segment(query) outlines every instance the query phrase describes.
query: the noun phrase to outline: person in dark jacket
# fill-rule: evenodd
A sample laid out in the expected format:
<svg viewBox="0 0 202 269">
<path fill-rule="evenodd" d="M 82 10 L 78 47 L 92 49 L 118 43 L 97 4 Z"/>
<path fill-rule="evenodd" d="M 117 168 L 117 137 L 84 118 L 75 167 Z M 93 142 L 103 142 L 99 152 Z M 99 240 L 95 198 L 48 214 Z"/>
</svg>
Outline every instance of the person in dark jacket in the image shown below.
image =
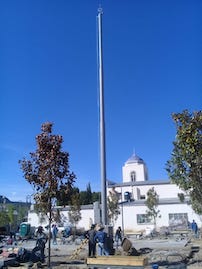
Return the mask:
<svg viewBox="0 0 202 269">
<path fill-rule="evenodd" d="M 191 225 L 192 230 L 196 238 L 198 237 L 198 226 L 196 222 L 195 221 L 194 219 Z"/>
<path fill-rule="evenodd" d="M 40 250 L 40 256 L 41 262 L 44 262 L 45 260 L 45 254 L 44 256 L 45 246 L 48 239 L 47 235 L 45 234 L 42 226 L 39 226 L 37 231 L 36 234 L 37 239 L 36 244 L 35 251 Z"/>
<path fill-rule="evenodd" d="M 96 233 L 96 234 L 94 238 L 95 242 L 97 242 L 98 248 L 98 254 L 99 256 L 106 255 L 106 256 L 110 254 L 109 253 L 107 246 L 107 234 L 108 233 L 104 232 L 104 227 L 101 227 Z"/>
<path fill-rule="evenodd" d="M 118 246 L 119 239 L 121 243 L 122 241 L 122 234 L 121 227 L 119 226 L 116 231 L 115 236 L 115 240 L 117 243 Z"/>
<path fill-rule="evenodd" d="M 86 237 L 88 240 L 88 257 L 94 257 L 92 258 L 96 257 L 96 242 L 94 238 L 95 238 L 96 233 L 95 229 L 95 225 L 93 224 L 91 227 L 91 229 L 87 231 L 86 236 Z"/>
<path fill-rule="evenodd" d="M 119 226 L 116 231 L 115 234 L 115 240 L 118 248 L 119 240 L 121 244 L 122 242 L 122 231 L 120 226 Z"/>
<path fill-rule="evenodd" d="M 51 232 L 52 234 L 52 241 L 54 245 L 57 245 L 57 239 L 58 229 L 55 223 L 54 225 L 53 223 Z"/>
</svg>

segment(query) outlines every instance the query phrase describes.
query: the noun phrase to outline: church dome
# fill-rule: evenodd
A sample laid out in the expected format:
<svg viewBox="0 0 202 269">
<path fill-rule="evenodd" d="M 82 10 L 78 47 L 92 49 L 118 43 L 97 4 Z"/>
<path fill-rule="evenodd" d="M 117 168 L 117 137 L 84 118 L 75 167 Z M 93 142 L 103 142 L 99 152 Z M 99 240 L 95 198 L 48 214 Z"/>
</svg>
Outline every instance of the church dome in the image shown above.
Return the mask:
<svg viewBox="0 0 202 269">
<path fill-rule="evenodd" d="M 143 158 L 142 160 L 139 156 L 138 156 L 135 154 L 133 154 L 126 162 L 126 164 L 136 163 L 140 164 L 144 164 Z"/>
</svg>

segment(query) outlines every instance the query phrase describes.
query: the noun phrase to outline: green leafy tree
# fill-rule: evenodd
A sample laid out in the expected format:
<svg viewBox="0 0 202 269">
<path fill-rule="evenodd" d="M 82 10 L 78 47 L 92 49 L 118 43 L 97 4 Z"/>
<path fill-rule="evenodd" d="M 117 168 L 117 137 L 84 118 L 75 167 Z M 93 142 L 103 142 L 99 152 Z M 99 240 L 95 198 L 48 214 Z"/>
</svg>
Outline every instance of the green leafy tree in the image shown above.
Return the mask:
<svg viewBox="0 0 202 269">
<path fill-rule="evenodd" d="M 75 239 L 76 226 L 81 219 L 81 212 L 80 201 L 80 197 L 79 192 L 76 192 L 71 198 L 71 204 L 70 209 L 68 213 L 69 218 L 69 222 L 73 225 L 74 229 L 73 238 Z"/>
<path fill-rule="evenodd" d="M 86 188 L 86 191 L 81 191 L 80 194 L 80 202 L 82 205 L 86 205 L 94 203 L 93 202 L 92 195 L 91 186 L 89 182 Z"/>
<path fill-rule="evenodd" d="M 7 212 L 3 211 L 1 211 L 0 214 L 0 226 L 9 226 L 10 220 L 9 216 L 8 216 Z"/>
<path fill-rule="evenodd" d="M 114 223 L 118 218 L 119 213 L 120 215 L 119 200 L 119 195 L 114 189 L 111 191 L 109 191 L 109 194 L 107 198 L 107 208 L 108 218 L 110 222 L 114 224 Z"/>
<path fill-rule="evenodd" d="M 80 204 L 82 205 L 86 205 L 91 204 L 97 201 L 100 201 L 100 192 L 92 192 L 90 183 L 88 183 L 88 184 L 85 191 L 80 191 Z"/>
<path fill-rule="evenodd" d="M 68 196 L 66 194 L 65 190 L 62 190 L 59 194 L 57 200 L 57 205 L 62 206 L 67 205 L 71 205 L 71 201 L 72 197 L 75 193 L 79 193 L 79 188 L 75 187 L 71 188 L 71 189 Z"/>
<path fill-rule="evenodd" d="M 17 229 L 18 223 L 18 219 L 20 218 L 19 214 L 17 210 L 17 208 L 14 204 L 10 203 L 9 204 L 5 203 L 4 202 L 4 207 L 2 208 L 1 215 L 0 225 L 8 227 L 10 231 L 15 231 Z"/>
<path fill-rule="evenodd" d="M 87 203 L 90 203 L 88 204 L 92 203 L 92 195 L 91 186 L 89 182 L 86 189 L 86 195 L 87 193 L 86 197 Z"/>
<path fill-rule="evenodd" d="M 185 194 L 189 195 L 191 204 L 193 209 L 196 213 L 202 214 L 202 203 L 201 205 L 202 197 L 202 111 L 197 111 L 190 114 L 187 109 L 181 113 L 173 113 L 172 116 L 173 120 L 176 125 L 176 135 L 175 140 L 173 143 L 174 148 L 172 152 L 171 159 L 167 161 L 166 165 L 166 169 L 171 180 L 171 181 L 179 186 L 181 190 L 183 190 Z M 182 201 L 182 194 L 181 199 Z"/>
<path fill-rule="evenodd" d="M 22 170 L 24 174 L 25 179 L 33 186 L 36 191 L 34 197 L 36 203 L 42 212 L 48 213 L 49 222 L 48 263 L 48 267 L 50 267 L 50 258 L 51 246 L 50 242 L 52 214 L 52 210 L 55 204 L 57 199 L 60 195 L 60 192 L 64 192 L 68 196 L 71 191 L 75 178 L 75 174 L 69 171 L 69 153 L 62 151 L 62 147 L 63 139 L 61 135 L 52 135 L 52 123 L 47 122 L 42 125 L 41 130 L 41 134 L 37 135 L 36 138 L 37 148 L 35 152 L 30 153 L 30 159 L 23 159 L 19 161 Z"/>
<path fill-rule="evenodd" d="M 99 192 L 93 192 L 92 195 L 92 201 L 93 203 L 97 201 L 100 201 L 101 199 L 101 193 Z"/>
<path fill-rule="evenodd" d="M 148 190 L 147 194 L 147 198 L 145 202 L 146 205 L 148 209 L 146 210 L 146 214 L 153 219 L 155 227 L 156 227 L 156 221 L 157 217 L 160 217 L 160 210 L 158 210 L 159 198 L 157 193 L 154 188 L 153 186 L 152 188 Z"/>
<path fill-rule="evenodd" d="M 14 205 L 13 204 L 9 204 L 5 206 L 7 207 L 6 208 L 7 214 L 9 218 L 9 222 L 11 230 L 13 227 L 14 229 L 14 225 L 18 223 L 15 223 L 15 221 L 17 222 L 16 218 L 15 220 L 14 211 L 18 212 L 17 211 Z"/>
</svg>

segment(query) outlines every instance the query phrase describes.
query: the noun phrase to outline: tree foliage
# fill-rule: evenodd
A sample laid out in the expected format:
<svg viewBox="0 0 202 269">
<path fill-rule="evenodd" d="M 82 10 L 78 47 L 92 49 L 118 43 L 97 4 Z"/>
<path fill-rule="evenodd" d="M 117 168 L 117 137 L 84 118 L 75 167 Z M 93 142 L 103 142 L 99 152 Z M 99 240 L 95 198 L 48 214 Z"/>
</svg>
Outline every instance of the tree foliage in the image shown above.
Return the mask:
<svg viewBox="0 0 202 269">
<path fill-rule="evenodd" d="M 156 221 L 157 217 L 160 217 L 160 210 L 158 210 L 159 198 L 157 193 L 154 188 L 153 186 L 152 188 L 148 190 L 147 194 L 147 198 L 145 203 L 148 209 L 149 210 L 146 210 L 147 215 L 153 219 L 154 223 L 154 225 L 156 225 Z"/>
<path fill-rule="evenodd" d="M 47 122 L 43 124 L 41 130 L 43 132 L 36 137 L 37 147 L 35 152 L 30 153 L 30 159 L 24 159 L 19 161 L 25 178 L 34 188 L 36 192 L 34 198 L 36 203 L 40 205 L 43 211 L 47 212 L 50 206 L 49 201 L 58 198 L 63 192 L 67 195 L 71 192 L 73 183 L 75 179 L 75 175 L 69 171 L 69 153 L 65 152 L 61 150 L 63 141 L 62 135 L 52 135 L 52 123 Z"/>
<path fill-rule="evenodd" d="M 61 191 L 58 197 L 57 201 L 57 205 L 62 206 L 67 205 L 71 205 L 72 201 L 72 196 L 73 196 L 77 193 L 79 193 L 79 188 L 75 187 L 72 187 L 70 191 L 68 197 L 63 189 L 62 191 Z"/>
<path fill-rule="evenodd" d="M 27 220 L 27 213 L 30 207 L 30 204 L 25 203 L 21 202 L 12 202 L 6 198 L 5 200 L 4 198 L 2 205 L 0 202 L 0 212 L 2 213 L 1 220 L 0 222 L 3 223 L 3 226 L 8 226 L 11 230 L 16 229 L 18 225 L 22 222 Z"/>
<path fill-rule="evenodd" d="M 79 221 L 81 218 L 81 216 L 80 207 L 78 194 L 74 196 L 72 200 L 73 200 L 72 205 L 70 207 L 69 215 L 69 219 L 70 223 L 72 223 L 75 227 L 76 225 Z"/>
<path fill-rule="evenodd" d="M 83 205 L 93 204 L 95 202 L 100 200 L 100 192 L 92 192 L 91 190 L 91 186 L 89 182 L 88 184 L 85 191 L 80 191 L 80 204 Z"/>
<path fill-rule="evenodd" d="M 81 218 L 81 212 L 80 201 L 80 197 L 79 192 L 76 192 L 72 195 L 71 200 L 71 204 L 69 212 L 68 212 L 70 224 L 71 223 L 75 228 L 77 224 L 80 220 Z M 74 236 L 75 238 L 75 233 Z M 75 229 L 74 230 L 75 232 Z"/>
<path fill-rule="evenodd" d="M 100 201 L 101 197 L 101 193 L 99 192 L 92 192 L 92 203 L 93 203 L 97 201 L 101 202 Z"/>
<path fill-rule="evenodd" d="M 189 113 L 188 110 L 185 110 L 181 113 L 173 113 L 172 118 L 176 125 L 176 135 L 175 140 L 173 143 L 174 148 L 172 152 L 171 159 L 167 161 L 166 165 L 166 169 L 170 178 L 172 182 L 178 185 L 184 192 L 190 196 L 190 200 L 192 207 L 196 213 L 202 214 L 202 203 L 201 205 L 202 197 L 202 111 L 192 112 L 194 113 Z"/>
<path fill-rule="evenodd" d="M 52 209 L 56 201 L 60 196 L 62 191 L 67 197 L 71 192 L 72 188 L 75 178 L 75 174 L 69 170 L 69 153 L 62 151 L 62 147 L 63 139 L 61 135 L 52 135 L 52 123 L 48 122 L 42 124 L 41 130 L 41 134 L 37 135 L 36 138 L 37 147 L 36 151 L 30 153 L 30 159 L 23 158 L 19 162 L 25 178 L 34 188 L 35 192 L 34 198 L 41 211 L 46 213 L 47 211 L 49 214 L 49 237 L 51 234 L 50 228 L 52 219 Z M 50 250 L 49 252 L 49 264 L 50 262 Z M 50 239 L 49 241 L 49 251 L 50 249 Z"/>
<path fill-rule="evenodd" d="M 11 221 L 7 213 L 8 212 L 2 211 L 0 211 L 0 226 L 5 226 L 9 225 L 10 221 Z"/>
<path fill-rule="evenodd" d="M 114 223 L 118 218 L 119 213 L 120 215 L 119 200 L 119 194 L 114 190 L 110 191 L 109 190 L 109 194 L 107 198 L 107 208 L 108 218 L 110 222 L 114 224 Z"/>
<path fill-rule="evenodd" d="M 81 191 L 80 194 L 80 200 L 81 204 L 85 205 L 92 204 L 92 195 L 91 186 L 89 182 L 86 188 L 86 191 Z"/>
<path fill-rule="evenodd" d="M 58 197 L 57 204 L 57 205 L 61 206 L 62 205 L 71 205 L 71 196 L 72 196 L 77 192 L 79 192 L 80 204 L 81 205 L 86 205 L 94 203 L 95 201 L 99 201 L 100 199 L 100 192 L 93 192 L 92 193 L 90 184 L 89 182 L 85 191 L 80 191 L 79 188 L 75 187 L 72 188 L 71 193 L 69 196 L 66 195 L 64 191 L 61 191 Z"/>
</svg>

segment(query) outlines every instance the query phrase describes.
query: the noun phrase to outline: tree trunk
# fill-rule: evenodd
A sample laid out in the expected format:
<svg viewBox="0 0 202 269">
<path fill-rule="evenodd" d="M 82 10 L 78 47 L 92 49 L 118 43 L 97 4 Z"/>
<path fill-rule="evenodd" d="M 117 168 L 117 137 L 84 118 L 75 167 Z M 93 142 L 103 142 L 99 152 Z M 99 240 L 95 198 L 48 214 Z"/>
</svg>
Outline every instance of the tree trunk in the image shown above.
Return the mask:
<svg viewBox="0 0 202 269">
<path fill-rule="evenodd" d="M 49 228 L 48 226 L 49 230 L 48 245 L 48 268 L 51 268 L 51 259 L 50 261 L 51 253 L 51 225 L 52 213 L 51 198 L 49 200 Z"/>
</svg>

